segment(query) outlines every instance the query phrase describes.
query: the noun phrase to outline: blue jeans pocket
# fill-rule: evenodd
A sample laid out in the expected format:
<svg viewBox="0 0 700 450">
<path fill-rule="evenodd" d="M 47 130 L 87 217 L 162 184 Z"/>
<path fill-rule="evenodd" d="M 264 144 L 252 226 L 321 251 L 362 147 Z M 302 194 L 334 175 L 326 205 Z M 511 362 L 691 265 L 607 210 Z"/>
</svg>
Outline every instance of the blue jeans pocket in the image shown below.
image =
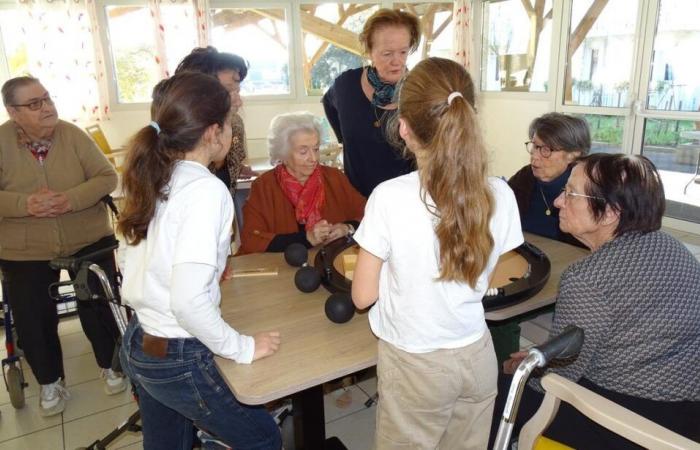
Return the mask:
<svg viewBox="0 0 700 450">
<path fill-rule="evenodd" d="M 211 412 L 197 388 L 192 372 L 187 372 L 171 377 L 157 379 L 146 377 L 136 369 L 136 378 L 139 384 L 154 398 L 166 406 L 181 413 L 192 420 L 202 420 L 209 416 Z"/>
</svg>

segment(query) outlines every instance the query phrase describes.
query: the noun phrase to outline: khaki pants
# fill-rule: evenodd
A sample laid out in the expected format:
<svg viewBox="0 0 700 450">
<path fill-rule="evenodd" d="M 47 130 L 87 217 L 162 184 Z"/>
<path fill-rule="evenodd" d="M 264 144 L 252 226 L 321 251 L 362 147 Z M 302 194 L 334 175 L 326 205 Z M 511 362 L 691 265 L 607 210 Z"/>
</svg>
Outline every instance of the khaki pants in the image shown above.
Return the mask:
<svg viewBox="0 0 700 450">
<path fill-rule="evenodd" d="M 377 410 L 375 444 L 377 450 L 392 449 L 486 449 L 497 388 L 497 362 L 490 333 L 485 331 L 484 336 L 474 343 L 463 348 L 438 350 L 430 353 L 416 354 L 405 352 L 380 339 L 377 364 L 379 400 Z"/>
</svg>

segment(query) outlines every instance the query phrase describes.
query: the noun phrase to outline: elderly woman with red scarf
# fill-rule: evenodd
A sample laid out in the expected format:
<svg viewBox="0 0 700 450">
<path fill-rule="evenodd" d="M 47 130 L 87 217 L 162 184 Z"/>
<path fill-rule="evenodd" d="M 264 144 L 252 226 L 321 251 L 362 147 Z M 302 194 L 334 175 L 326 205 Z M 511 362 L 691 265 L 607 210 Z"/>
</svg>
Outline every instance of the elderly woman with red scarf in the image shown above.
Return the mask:
<svg viewBox="0 0 700 450">
<path fill-rule="evenodd" d="M 283 252 L 291 243 L 301 243 L 310 248 L 353 233 L 362 218 L 366 199 L 355 190 L 341 171 L 330 167 L 319 165 L 319 149 L 322 133 L 321 122 L 312 113 L 296 112 L 277 116 L 272 121 L 268 136 L 268 147 L 271 162 L 275 167 L 255 180 L 252 184 L 250 196 L 243 209 L 244 221 L 239 254 L 262 252 Z"/>
</svg>

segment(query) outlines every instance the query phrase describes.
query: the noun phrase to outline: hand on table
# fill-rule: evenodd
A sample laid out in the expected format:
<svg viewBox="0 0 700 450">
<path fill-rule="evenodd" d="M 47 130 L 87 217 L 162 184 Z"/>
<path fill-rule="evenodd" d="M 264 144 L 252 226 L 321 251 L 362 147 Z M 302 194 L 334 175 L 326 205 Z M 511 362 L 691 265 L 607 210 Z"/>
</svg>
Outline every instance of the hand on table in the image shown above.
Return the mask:
<svg viewBox="0 0 700 450">
<path fill-rule="evenodd" d="M 529 351 L 521 351 L 510 354 L 510 359 L 503 361 L 503 370 L 504 374 L 513 374 L 517 368 L 524 358 L 528 355 Z"/>
<path fill-rule="evenodd" d="M 312 230 L 307 230 L 306 235 L 307 240 L 314 246 L 318 245 L 327 241 L 329 235 L 331 230 L 330 224 L 325 220 L 321 220 L 315 224 Z"/>
<path fill-rule="evenodd" d="M 226 266 L 220 278 L 220 283 L 227 281 L 233 278 L 234 274 L 234 271 L 231 262 L 231 261 L 230 257 L 227 261 Z"/>
<path fill-rule="evenodd" d="M 281 340 L 280 333 L 276 331 L 264 332 L 258 333 L 253 337 L 255 342 L 255 348 L 253 357 L 253 361 L 267 357 L 275 353 L 279 348 Z"/>
</svg>

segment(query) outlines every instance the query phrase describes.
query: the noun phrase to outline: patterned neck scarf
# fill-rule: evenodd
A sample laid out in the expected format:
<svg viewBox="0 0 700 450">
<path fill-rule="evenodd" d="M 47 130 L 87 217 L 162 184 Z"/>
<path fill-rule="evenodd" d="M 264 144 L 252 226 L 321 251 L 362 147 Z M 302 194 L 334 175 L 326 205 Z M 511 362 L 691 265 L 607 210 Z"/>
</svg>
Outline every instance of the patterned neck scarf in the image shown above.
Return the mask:
<svg viewBox="0 0 700 450">
<path fill-rule="evenodd" d="M 383 107 L 389 104 L 391 104 L 393 99 L 396 85 L 382 82 L 374 66 L 369 66 L 367 70 L 367 77 L 370 84 L 373 87 L 374 91 L 373 97 L 371 102 L 373 106 Z"/>
<path fill-rule="evenodd" d="M 325 194 L 323 186 L 320 167 L 318 165 L 313 172 L 303 185 L 292 175 L 291 175 L 283 164 L 279 164 L 274 169 L 276 178 L 283 192 L 295 208 L 296 222 L 305 224 L 306 231 L 313 229 L 315 224 L 321 220 L 321 209 L 325 202 Z"/>
<path fill-rule="evenodd" d="M 38 162 L 43 165 L 49 151 L 52 147 L 52 138 L 50 138 L 45 140 L 41 139 L 33 142 L 27 134 L 19 125 L 15 124 L 17 135 L 18 143 L 20 147 L 24 147 L 29 150 Z"/>
</svg>

